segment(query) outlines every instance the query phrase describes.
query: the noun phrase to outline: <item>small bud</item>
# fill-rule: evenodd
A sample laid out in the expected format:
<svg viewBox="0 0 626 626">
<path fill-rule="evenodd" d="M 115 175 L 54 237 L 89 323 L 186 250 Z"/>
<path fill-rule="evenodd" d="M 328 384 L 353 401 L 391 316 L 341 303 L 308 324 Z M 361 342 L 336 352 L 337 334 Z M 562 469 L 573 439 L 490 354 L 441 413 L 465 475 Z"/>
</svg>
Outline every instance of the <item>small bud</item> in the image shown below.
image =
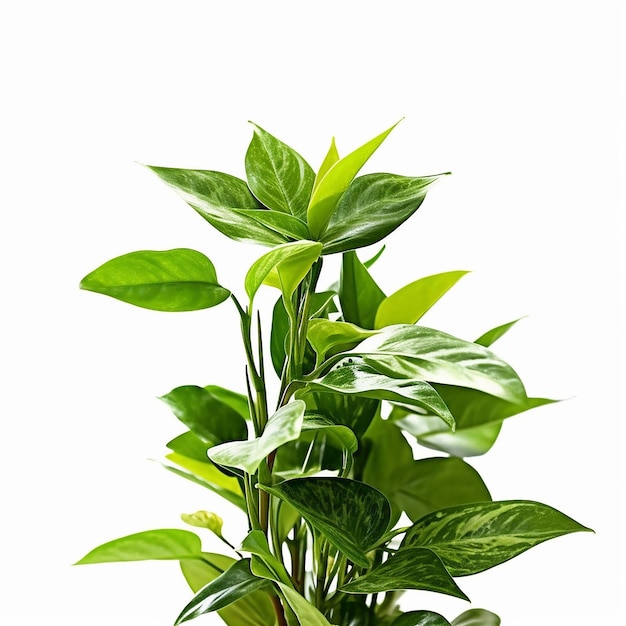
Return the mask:
<svg viewBox="0 0 626 626">
<path fill-rule="evenodd" d="M 223 519 L 215 513 L 204 511 L 197 511 L 196 513 L 190 514 L 181 514 L 181 519 L 186 523 L 195 527 L 205 528 L 215 533 L 218 537 L 222 536 Z"/>
</svg>

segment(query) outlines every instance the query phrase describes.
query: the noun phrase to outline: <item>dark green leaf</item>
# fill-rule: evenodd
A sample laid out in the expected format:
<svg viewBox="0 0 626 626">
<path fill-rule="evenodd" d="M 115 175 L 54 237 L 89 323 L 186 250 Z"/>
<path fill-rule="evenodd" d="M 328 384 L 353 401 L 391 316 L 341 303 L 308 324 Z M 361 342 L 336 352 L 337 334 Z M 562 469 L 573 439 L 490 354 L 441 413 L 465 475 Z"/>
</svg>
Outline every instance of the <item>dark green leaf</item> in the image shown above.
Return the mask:
<svg viewBox="0 0 626 626">
<path fill-rule="evenodd" d="M 334 423 L 347 426 L 360 439 L 365 433 L 378 410 L 380 405 L 380 401 L 362 397 L 331 393 L 313 393 L 313 397 L 318 410 L 330 419 Z"/>
<path fill-rule="evenodd" d="M 277 376 L 281 377 L 286 357 L 286 344 L 290 331 L 289 318 L 281 295 L 276 302 L 273 309 L 270 343 L 270 350 L 272 363 Z"/>
<path fill-rule="evenodd" d="M 419 548 L 413 548 L 399 551 L 390 557 L 383 563 L 365 574 L 343 586 L 340 590 L 349 593 L 368 594 L 395 590 L 418 589 L 441 593 L 468 600 L 467 596 L 458 587 L 446 569 L 440 558 L 432 550 Z"/>
<path fill-rule="evenodd" d="M 245 420 L 250 421 L 250 415 L 247 396 L 243 394 L 215 385 L 208 385 L 203 388 L 221 402 L 234 410 Z"/>
<path fill-rule="evenodd" d="M 428 611 L 423 611 L 412 611 L 397 618 L 392 624 L 392 626 L 451 626 L 449 622 L 442 616 L 440 614 Z"/>
<path fill-rule="evenodd" d="M 211 261 L 204 255 L 196 251 L 182 248 L 165 251 L 137 251 L 111 259 L 89 274 L 81 281 L 80 288 L 109 296 L 140 307 L 158 311 L 177 312 L 205 309 L 218 305 L 229 297 L 230 292 L 218 284 L 215 269 Z"/>
<path fill-rule="evenodd" d="M 415 521 L 428 513 L 450 506 L 461 504 L 487 501 L 491 501 L 491 495 L 477 471 L 461 459 L 453 457 L 414 460 L 399 467 L 393 472 L 390 482 L 396 487 L 388 497 L 405 511 L 411 520 Z"/>
<path fill-rule="evenodd" d="M 306 219 L 307 209 L 313 188 L 315 174 L 306 161 L 294 150 L 255 124 L 254 125 L 254 134 L 245 157 L 245 167 L 249 186 L 254 195 L 266 206 L 275 211 L 279 211 Z"/>
<path fill-rule="evenodd" d="M 420 177 L 416 178 L 384 173 L 376 173 L 359 177 L 352 182 L 338 204 L 328 224 L 320 239 L 324 244 L 324 254 L 329 254 L 348 251 L 373 244 L 381 240 L 395 230 L 419 208 L 425 198 L 428 188 L 439 176 Z"/>
<path fill-rule="evenodd" d="M 500 618 L 492 612 L 481 609 L 472 609 L 463 613 L 452 621 L 452 626 L 500 626 L 501 622 Z"/>
<path fill-rule="evenodd" d="M 325 229 L 335 210 L 340 199 L 358 172 L 397 124 L 397 123 L 345 157 L 334 162 L 323 177 L 317 183 L 307 211 L 307 220 L 311 233 L 318 239 Z"/>
<path fill-rule="evenodd" d="M 373 266 L 376 262 L 382 255 L 386 247 L 385 245 L 382 245 L 379 251 L 372 257 L 366 261 L 363 262 L 363 265 L 368 269 Z"/>
<path fill-rule="evenodd" d="M 488 331 L 479 337 L 475 342 L 476 343 L 483 346 L 488 347 L 494 343 L 498 339 L 504 335 L 509 330 L 518 322 L 524 318 L 520 318 L 513 321 L 499 326 L 492 329 Z"/>
<path fill-rule="evenodd" d="M 283 482 L 273 487 L 260 486 L 264 489 L 290 504 L 308 521 L 311 526 L 326 537 L 330 543 L 343 553 L 353 562 L 367 568 L 370 564 L 366 553 L 381 539 L 388 527 L 391 513 L 389 503 L 383 494 L 367 484 L 352 480 L 339 478 L 300 478 Z"/>
<path fill-rule="evenodd" d="M 385 299 L 385 295 L 354 252 L 343 253 L 339 291 L 339 297 L 344 321 L 353 323 L 365 329 L 373 329 L 377 310 L 381 302 Z"/>
<path fill-rule="evenodd" d="M 377 311 L 375 321 L 375 329 L 395 324 L 414 324 L 450 289 L 468 272 L 464 271 L 451 271 L 422 278 L 405 286 L 384 299 L 380 304 Z"/>
<path fill-rule="evenodd" d="M 103 544 L 91 551 L 76 563 L 76 565 L 101 563 L 152 560 L 168 560 L 195 559 L 201 557 L 201 542 L 197 535 L 188 531 L 175 529 L 159 529 L 135 533 Z"/>
<path fill-rule="evenodd" d="M 589 530 L 564 514 L 546 505 L 530 501 L 502 501 L 468 504 L 451 507 L 428 514 L 416 522 L 407 533 L 401 548 L 426 547 L 437 553 L 453 576 L 471 575 L 488 569 L 506 561 L 542 542 L 569 533 Z"/>
<path fill-rule="evenodd" d="M 147 166 L 171 187 L 193 208 L 214 227 L 225 235 L 234 240 L 267 245 L 274 245 L 286 242 L 286 237 L 246 214 L 246 210 L 266 211 L 250 191 L 245 181 L 225 173 L 203 170 L 192 170 Z"/>
<path fill-rule="evenodd" d="M 213 462 L 223 466 L 239 468 L 250 474 L 254 474 L 263 460 L 272 452 L 285 443 L 297 439 L 300 434 L 306 404 L 301 400 L 295 400 L 282 407 L 270 417 L 261 436 L 250 441 L 230 441 L 211 448 L 208 452 L 209 457 Z"/>
<path fill-rule="evenodd" d="M 292 240 L 307 240 L 311 238 L 306 223 L 299 219 L 287 213 L 283 213 L 276 211 L 251 209 L 249 210 L 238 210 L 239 215 L 247 216 L 266 226 Z"/>
<path fill-rule="evenodd" d="M 198 437 L 203 441 L 213 446 L 228 441 L 247 439 L 248 431 L 246 423 L 242 416 L 210 391 L 204 388 L 191 385 L 176 388 L 160 398 L 170 407 L 178 419 L 183 423 Z"/>
<path fill-rule="evenodd" d="M 229 569 L 201 589 L 179 615 L 175 622 L 175 626 L 204 614 L 222 609 L 257 590 L 267 586 L 268 582 L 253 575 L 250 570 L 250 562 L 247 558 L 234 563 Z"/>
</svg>

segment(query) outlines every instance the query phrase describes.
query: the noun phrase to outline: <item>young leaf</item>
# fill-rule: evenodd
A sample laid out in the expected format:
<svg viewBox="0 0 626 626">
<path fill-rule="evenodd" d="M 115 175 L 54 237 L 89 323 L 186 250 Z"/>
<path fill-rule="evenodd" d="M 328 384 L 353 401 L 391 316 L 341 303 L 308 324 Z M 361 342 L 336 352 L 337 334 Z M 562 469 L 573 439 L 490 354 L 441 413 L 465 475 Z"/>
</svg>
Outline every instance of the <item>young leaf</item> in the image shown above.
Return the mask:
<svg viewBox="0 0 626 626">
<path fill-rule="evenodd" d="M 316 175 L 313 190 L 314 192 L 317 187 L 328 171 L 339 159 L 339 155 L 336 146 L 334 137 L 333 137 L 328 151 Z"/>
<path fill-rule="evenodd" d="M 291 586 L 291 580 L 284 566 L 280 560 L 271 553 L 266 536 L 261 530 L 251 530 L 244 539 L 239 549 L 241 552 L 247 552 L 260 558 L 268 569 L 270 573 L 270 579 L 277 582 L 281 582 L 287 585 Z"/>
<path fill-rule="evenodd" d="M 157 311 L 176 312 L 200 310 L 218 305 L 229 297 L 230 291 L 219 285 L 213 263 L 204 255 L 191 249 L 176 249 L 165 251 L 137 251 L 111 259 L 83 278 L 79 288 L 109 296 L 137 306 Z"/>
<path fill-rule="evenodd" d="M 500 618 L 492 612 L 482 609 L 470 609 L 460 615 L 452 621 L 451 626 L 500 626 L 501 622 Z"/>
<path fill-rule="evenodd" d="M 501 501 L 468 504 L 451 507 L 430 513 L 417 521 L 407 532 L 400 548 L 426 547 L 437 553 L 453 576 L 471 575 L 488 569 L 506 561 L 542 542 L 569 533 L 590 530 L 557 510 L 544 504 L 530 501 Z"/>
<path fill-rule="evenodd" d="M 250 441 L 231 441 L 211 448 L 208 452 L 209 457 L 213 462 L 223 466 L 239 468 L 250 474 L 254 474 L 263 459 L 280 446 L 290 441 L 297 439 L 300 434 L 306 405 L 302 400 L 296 400 L 282 407 L 270 417 L 263 433 L 260 437 Z"/>
<path fill-rule="evenodd" d="M 259 590 L 247 595 L 217 612 L 227 626 L 267 626 L 274 623 L 275 613 L 269 597 L 265 592 Z M 192 591 L 196 593 L 203 587 L 214 580 L 234 564 L 237 560 L 224 555 L 212 553 L 202 553 L 202 559 L 186 560 L 180 560 L 181 570 Z"/>
<path fill-rule="evenodd" d="M 277 583 L 286 601 L 295 614 L 299 622 L 303 626 L 332 626 L 318 610 L 301 595 L 290 587 L 281 583 Z"/>
<path fill-rule="evenodd" d="M 115 562 L 121 562 L 151 560 L 167 560 L 196 559 L 201 558 L 201 541 L 195 534 L 185 530 L 169 529 L 160 529 L 141 532 L 110 541 L 95 548 L 76 563 L 76 565 Z"/>
<path fill-rule="evenodd" d="M 247 439 L 248 431 L 246 423 L 240 414 L 205 388 L 191 385 L 176 388 L 160 398 L 164 402 L 171 408 L 177 418 L 183 423 L 198 437 L 203 441 L 211 445 L 216 445 L 228 441 Z"/>
<path fill-rule="evenodd" d="M 343 253 L 340 279 L 339 296 L 343 317 L 343 321 L 352 323 L 364 329 L 373 329 L 377 309 L 386 296 L 373 279 L 368 271 L 354 252 Z"/>
<path fill-rule="evenodd" d="M 261 485 L 261 488 L 287 502 L 305 518 L 311 526 L 326 537 L 330 543 L 343 553 L 353 562 L 364 567 L 370 567 L 370 562 L 367 553 L 383 536 L 389 524 L 391 513 L 389 503 L 383 494 L 367 484 L 348 479 L 336 478 L 299 478 L 281 483 L 273 487 Z"/>
<path fill-rule="evenodd" d="M 269 583 L 264 579 L 258 578 L 251 573 L 249 559 L 243 559 L 233 563 L 230 568 L 200 590 L 185 607 L 175 621 L 175 626 L 204 614 L 221 609 L 261 588 L 267 587 Z"/>
<path fill-rule="evenodd" d="M 384 173 L 375 173 L 356 178 L 345 191 L 331 217 L 327 227 L 319 239 L 324 243 L 324 254 L 330 254 L 352 250 L 374 244 L 386 237 L 416 212 L 424 200 L 429 187 L 440 176 L 410 177 Z"/>
<path fill-rule="evenodd" d="M 469 599 L 456 584 L 446 569 L 440 558 L 432 550 L 420 548 L 413 548 L 399 551 L 390 557 L 383 563 L 365 574 L 343 586 L 339 589 L 346 593 L 367 594 L 398 590 L 415 589 L 437 592 L 468 600 Z"/>
<path fill-rule="evenodd" d="M 225 173 L 203 170 L 192 170 L 147 166 L 162 180 L 176 191 L 189 205 L 215 228 L 223 234 L 234 240 L 265 245 L 275 245 L 288 241 L 284 235 L 265 225 L 247 213 L 248 209 L 262 212 L 267 211 L 251 193 L 245 181 Z"/>
<path fill-rule="evenodd" d="M 449 622 L 441 615 L 433 612 L 419 610 L 421 611 L 413 611 L 403 614 L 394 621 L 391 626 L 451 626 Z"/>
<path fill-rule="evenodd" d="M 394 324 L 414 324 L 453 286 L 468 272 L 464 271 L 451 271 L 422 278 L 415 281 L 400 289 L 384 299 L 380 304 L 376 313 L 375 328 L 379 329 Z"/>
<path fill-rule="evenodd" d="M 248 271 L 245 278 L 245 288 L 251 302 L 262 283 L 280 289 L 285 300 L 289 299 L 299 284 L 307 274 L 313 264 L 319 257 L 321 253 L 321 245 L 317 242 L 304 241 L 284 244 L 276 247 L 255 261 Z"/>
<path fill-rule="evenodd" d="M 307 334 L 307 338 L 317 355 L 317 361 L 319 366 L 327 357 L 340 352 L 354 348 L 364 339 L 375 334 L 376 331 L 368 331 L 348 322 L 335 321 L 319 318 L 310 320 Z"/>
<path fill-rule="evenodd" d="M 523 318 L 519 318 L 511 322 L 501 325 L 490 330 L 485 333 L 475 340 L 475 344 L 476 343 L 483 346 L 488 347 L 510 330 L 513 326 Z"/>
<path fill-rule="evenodd" d="M 391 481 L 395 488 L 388 497 L 406 512 L 409 518 L 414 521 L 429 513 L 446 507 L 468 503 L 491 501 L 491 496 L 485 484 L 477 471 L 461 459 L 452 457 L 440 457 L 415 460 L 399 467 L 393 472 Z"/>
<path fill-rule="evenodd" d="M 307 208 L 312 192 L 315 176 L 314 172 L 305 160 L 294 150 L 255 124 L 253 124 L 254 134 L 245 157 L 245 168 L 249 186 L 253 194 L 266 206 L 273 210 L 282 212 L 306 219 Z"/>
<path fill-rule="evenodd" d="M 331 218 L 339 200 L 358 172 L 397 124 L 397 123 L 359 148 L 333 164 L 317 185 L 311 197 L 307 212 L 307 221 L 311 232 L 315 238 L 319 238 Z"/>
</svg>

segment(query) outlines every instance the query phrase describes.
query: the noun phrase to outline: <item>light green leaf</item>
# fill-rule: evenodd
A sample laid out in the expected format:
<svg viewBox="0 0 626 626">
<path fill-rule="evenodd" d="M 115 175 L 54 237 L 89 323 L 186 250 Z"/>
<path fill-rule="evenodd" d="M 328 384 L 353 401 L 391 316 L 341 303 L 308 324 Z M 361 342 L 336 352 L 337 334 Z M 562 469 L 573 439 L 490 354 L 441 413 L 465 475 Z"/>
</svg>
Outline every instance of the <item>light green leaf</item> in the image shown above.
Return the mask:
<svg viewBox="0 0 626 626">
<path fill-rule="evenodd" d="M 190 431 L 186 431 L 173 439 L 165 445 L 174 452 L 200 462 L 206 463 L 208 459 L 206 452 L 211 446 Z"/>
<path fill-rule="evenodd" d="M 83 278 L 79 288 L 109 296 L 140 307 L 158 311 L 171 312 L 191 311 L 209 308 L 218 305 L 229 297 L 230 291 L 219 285 L 213 264 L 206 256 L 194 250 L 180 248 L 166 251 L 137 251 L 111 259 Z"/>
<path fill-rule="evenodd" d="M 485 484 L 477 471 L 461 459 L 453 457 L 440 457 L 415 460 L 399 467 L 394 471 L 390 482 L 394 485 L 394 490 L 388 497 L 405 511 L 411 520 L 415 521 L 428 513 L 450 506 L 491 500 L 491 496 Z"/>
<path fill-rule="evenodd" d="M 253 124 L 254 134 L 245 157 L 245 168 L 250 190 L 264 205 L 275 211 L 279 211 L 306 219 L 307 208 L 312 193 L 315 175 L 308 163 L 294 150 L 255 124 Z"/>
<path fill-rule="evenodd" d="M 439 175 L 423 177 L 409 177 L 385 173 L 375 173 L 356 178 L 345 191 L 331 217 L 327 227 L 320 238 L 324 245 L 324 254 L 330 254 L 352 250 L 374 244 L 391 233 L 416 212 L 424 200 L 430 185 L 438 179 Z"/>
<path fill-rule="evenodd" d="M 249 594 L 237 601 L 218 611 L 220 617 L 227 626 L 273 626 L 275 622 L 275 613 L 269 597 L 264 591 L 259 590 Z M 212 553 L 202 553 L 202 560 L 181 560 L 180 564 L 182 572 L 187 582 L 194 593 L 198 591 L 203 587 L 214 580 L 233 565 L 237 560 L 224 555 Z"/>
<path fill-rule="evenodd" d="M 281 561 L 271 553 L 266 536 L 261 530 L 251 530 L 244 539 L 239 549 L 241 552 L 247 552 L 260 558 L 268 569 L 270 573 L 270 579 L 277 582 L 281 582 L 289 586 L 292 585 L 290 577 Z"/>
<path fill-rule="evenodd" d="M 501 622 L 500 618 L 492 612 L 482 609 L 470 609 L 460 615 L 452 621 L 452 626 L 500 626 Z"/>
<path fill-rule="evenodd" d="M 328 171 L 339 159 L 339 155 L 336 146 L 335 142 L 335 138 L 333 137 L 328 151 L 316 175 L 313 190 L 314 192 L 317 187 Z"/>
<path fill-rule="evenodd" d="M 388 558 L 385 562 L 358 578 L 341 587 L 341 591 L 348 593 L 366 594 L 398 590 L 415 589 L 431 591 L 469 600 L 456 584 L 437 555 L 430 549 L 412 548 L 399 551 Z"/>
<path fill-rule="evenodd" d="M 99 546 L 91 551 L 76 563 L 76 565 L 112 562 L 121 562 L 151 560 L 173 560 L 201 558 L 201 542 L 197 535 L 188 531 L 175 529 L 159 529 L 137 533 L 113 540 Z"/>
<path fill-rule="evenodd" d="M 524 318 L 519 318 L 511 322 L 501 325 L 490 330 L 485 333 L 474 342 L 483 346 L 488 347 L 505 334 L 509 330 L 518 322 Z"/>
<path fill-rule="evenodd" d="M 268 586 L 268 582 L 253 575 L 250 570 L 250 562 L 247 558 L 235 562 L 226 571 L 202 588 L 186 606 L 175 621 L 175 626 L 204 614 L 222 609 L 257 590 Z"/>
<path fill-rule="evenodd" d="M 262 461 L 272 452 L 285 443 L 297 439 L 300 434 L 306 405 L 302 400 L 296 400 L 282 407 L 270 417 L 262 435 L 251 441 L 228 442 L 211 448 L 208 452 L 209 457 L 213 462 L 223 466 L 239 468 L 250 474 L 254 474 Z"/>
<path fill-rule="evenodd" d="M 412 379 L 422 379 L 432 383 L 440 383 L 472 388 L 502 398 L 511 402 L 523 404 L 527 398 L 523 384 L 513 369 L 489 350 L 474 343 L 465 341 L 443 332 L 421 326 L 407 325 L 395 325 L 386 328 L 362 342 L 344 356 L 360 355 L 377 370 L 393 377 Z"/>
<path fill-rule="evenodd" d="M 277 211 L 250 209 L 251 210 L 240 210 L 237 212 L 241 215 L 247 216 L 268 227 L 291 240 L 306 240 L 310 239 L 310 235 L 307 225 L 302 220 L 287 213 L 282 213 Z"/>
<path fill-rule="evenodd" d="M 440 614 L 428 611 L 423 611 L 413 611 L 403 614 L 394 621 L 391 626 L 451 626 L 449 622 L 442 616 Z"/>
<path fill-rule="evenodd" d="M 408 284 L 384 299 L 380 304 L 376 313 L 375 328 L 379 329 L 394 324 L 414 324 L 453 286 L 468 272 L 465 271 L 451 271 L 422 278 Z"/>
<path fill-rule="evenodd" d="M 329 356 L 355 347 L 364 339 L 376 333 L 376 331 L 372 331 L 366 330 L 349 322 L 333 321 L 326 319 L 319 318 L 310 320 L 307 334 L 307 338 L 313 349 L 317 354 L 318 365 Z"/>
<path fill-rule="evenodd" d="M 502 427 L 502 422 L 495 422 L 479 426 L 460 429 L 454 432 L 441 432 L 427 435 L 417 438 L 419 444 L 427 448 L 445 452 L 450 455 L 462 458 L 482 455 L 489 451 L 497 439 Z"/>
<path fill-rule="evenodd" d="M 285 584 L 277 583 L 286 601 L 295 614 L 301 626 L 332 626 L 318 610 L 297 592 Z"/>
<path fill-rule="evenodd" d="M 181 514 L 182 521 L 192 526 L 202 528 L 208 529 L 216 535 L 221 538 L 222 536 L 223 519 L 215 513 L 201 510 L 191 514 Z"/>
<path fill-rule="evenodd" d="M 164 402 L 171 408 L 176 417 L 204 442 L 213 445 L 220 444 L 227 441 L 242 440 L 247 438 L 248 430 L 246 423 L 242 416 L 210 391 L 204 388 L 192 385 L 188 385 L 176 388 L 160 398 Z"/>
<path fill-rule="evenodd" d="M 187 471 L 184 472 L 174 467 L 164 465 L 165 468 L 174 473 L 213 491 L 245 512 L 247 511 L 244 496 L 238 481 L 236 478 L 227 475 L 217 468 L 208 458 L 202 462 L 177 453 L 165 455 L 168 460 Z"/>
<path fill-rule="evenodd" d="M 260 485 L 260 487 L 290 504 L 307 520 L 312 527 L 325 536 L 332 545 L 345 554 L 348 559 L 363 567 L 370 567 L 370 562 L 367 553 L 383 536 L 389 524 L 391 512 L 389 503 L 383 494 L 367 484 L 348 479 L 325 478 L 302 478 L 286 481 L 272 487 Z"/>
<path fill-rule="evenodd" d="M 373 279 L 368 271 L 354 252 L 343 253 L 339 291 L 339 297 L 344 321 L 353 323 L 364 329 L 373 329 L 377 309 L 386 296 Z"/>
<path fill-rule="evenodd" d="M 280 289 L 284 298 L 288 300 L 310 269 L 313 264 L 319 257 L 321 253 L 321 244 L 317 242 L 303 241 L 284 244 L 276 247 L 255 261 L 247 273 L 245 279 L 245 286 L 246 290 L 251 302 L 262 283 Z"/>
<path fill-rule="evenodd" d="M 393 378 L 376 370 L 373 366 L 359 359 L 346 358 L 326 374 L 320 378 L 307 383 L 307 389 L 314 391 L 354 395 L 397 403 L 407 406 L 418 407 L 438 416 L 448 427 L 453 429 L 455 425 L 454 419 L 448 408 L 434 388 L 427 382 L 420 380 Z"/>
<path fill-rule="evenodd" d="M 453 576 L 471 575 L 488 569 L 506 561 L 542 542 L 569 533 L 590 530 L 557 510 L 544 504 L 530 501 L 500 501 L 459 505 L 430 513 L 419 520 L 408 530 L 401 548 L 426 547 L 437 553 Z"/>
<path fill-rule="evenodd" d="M 307 212 L 307 221 L 311 232 L 315 238 L 319 238 L 325 229 L 334 212 L 341 197 L 358 172 L 397 124 L 398 122 L 391 127 L 359 148 L 333 164 L 317 185 L 312 195 Z"/>
<path fill-rule="evenodd" d="M 251 193 L 245 181 L 225 173 L 203 170 L 191 170 L 148 166 L 152 171 L 171 187 L 195 210 L 214 227 L 223 234 L 234 240 L 265 245 L 274 245 L 286 242 L 286 237 L 246 214 L 247 210 L 267 211 Z"/>
</svg>

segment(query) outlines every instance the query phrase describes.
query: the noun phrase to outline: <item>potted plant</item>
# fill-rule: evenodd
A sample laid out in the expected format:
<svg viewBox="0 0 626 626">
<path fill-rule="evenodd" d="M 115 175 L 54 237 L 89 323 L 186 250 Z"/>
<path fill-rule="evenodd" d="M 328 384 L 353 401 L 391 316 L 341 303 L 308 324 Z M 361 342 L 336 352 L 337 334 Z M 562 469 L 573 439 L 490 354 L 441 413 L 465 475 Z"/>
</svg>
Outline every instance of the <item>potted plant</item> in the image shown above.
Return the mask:
<svg viewBox="0 0 626 626">
<path fill-rule="evenodd" d="M 408 276 L 410 283 L 388 295 L 369 272 L 384 250 L 383 240 L 415 213 L 440 175 L 412 177 L 386 173 L 357 174 L 396 125 L 341 158 L 333 140 L 317 172 L 297 152 L 255 124 L 245 159 L 246 181 L 218 171 L 149 167 L 212 226 L 232 240 L 268 247 L 249 268 L 241 289 L 220 284 L 213 261 L 196 250 L 137 251 L 112 259 L 84 277 L 80 287 L 155 311 L 195 311 L 228 304 L 240 322 L 245 371 L 240 390 L 230 390 L 214 384 L 178 386 L 161 397 L 186 428 L 168 444 L 167 469 L 212 491 L 236 506 L 247 519 L 248 533 L 242 537 L 225 537 L 219 515 L 205 511 L 182 516 L 186 523 L 213 533 L 224 542 L 224 554 L 204 552 L 197 532 L 183 529 L 153 529 L 110 541 L 89 552 L 78 564 L 155 559 L 177 560 L 192 591 L 175 624 L 215 611 L 228 626 L 375 626 L 494 626 L 501 620 L 489 610 L 472 608 L 451 620 L 423 607 L 403 612 L 396 600 L 405 589 L 420 589 L 466 599 L 461 578 L 497 566 L 543 541 L 587 528 L 546 504 L 523 500 L 493 501 L 484 480 L 466 459 L 487 453 L 498 437 L 503 420 L 555 400 L 528 396 L 517 372 L 490 349 L 516 322 L 503 323 L 471 341 L 420 325 L 419 320 L 467 272 L 449 271 L 425 277 Z M 268 287 L 278 291 L 273 311 L 258 311 L 257 293 Z M 340 275 L 327 278 L 323 266 L 328 255 L 341 255 Z M 356 250 L 381 245 L 374 254 L 362 259 Z"/>
</svg>

